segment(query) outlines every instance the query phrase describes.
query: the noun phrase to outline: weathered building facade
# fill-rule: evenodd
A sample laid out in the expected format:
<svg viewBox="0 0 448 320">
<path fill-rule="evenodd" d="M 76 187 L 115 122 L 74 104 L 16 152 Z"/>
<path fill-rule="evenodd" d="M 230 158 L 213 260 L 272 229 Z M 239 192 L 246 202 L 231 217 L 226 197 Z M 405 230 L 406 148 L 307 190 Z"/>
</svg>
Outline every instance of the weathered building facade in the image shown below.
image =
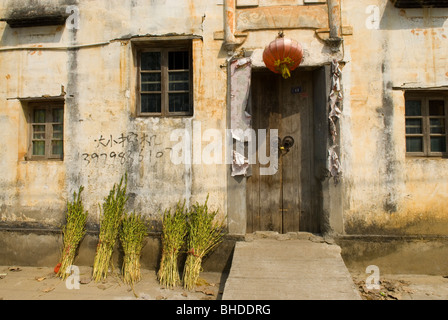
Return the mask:
<svg viewBox="0 0 448 320">
<path fill-rule="evenodd" d="M 229 235 L 241 235 L 260 230 L 317 232 L 344 235 L 448 235 L 448 164 L 447 160 L 448 70 L 448 10 L 446 1 L 358 0 L 136 0 L 129 1 L 2 0 L 0 4 L 0 74 L 0 125 L 3 139 L 0 144 L 0 226 L 9 232 L 22 228 L 53 229 L 63 224 L 66 202 L 81 184 L 85 187 L 84 202 L 90 213 L 89 224 L 95 230 L 99 220 L 99 205 L 112 186 L 127 171 L 129 179 L 129 208 L 153 219 L 181 199 L 193 204 L 210 196 L 209 205 L 227 216 Z M 303 47 L 303 61 L 287 80 L 265 68 L 263 49 L 278 36 L 279 30 Z M 239 142 L 234 129 L 244 129 L 253 134 L 252 140 Z M 277 150 L 275 132 L 280 139 L 292 138 L 293 146 Z M 236 168 L 237 155 L 253 161 L 240 172 Z M 239 143 L 244 145 L 243 152 L 233 153 Z M 263 174 L 272 164 L 274 171 Z M 279 151 L 275 160 L 271 151 Z"/>
</svg>

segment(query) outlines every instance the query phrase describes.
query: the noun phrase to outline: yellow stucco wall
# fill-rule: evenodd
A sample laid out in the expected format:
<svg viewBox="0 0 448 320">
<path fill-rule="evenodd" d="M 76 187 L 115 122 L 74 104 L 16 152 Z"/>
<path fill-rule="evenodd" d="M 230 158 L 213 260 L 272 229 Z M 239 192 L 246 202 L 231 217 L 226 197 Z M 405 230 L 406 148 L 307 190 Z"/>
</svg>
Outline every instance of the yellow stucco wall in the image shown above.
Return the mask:
<svg viewBox="0 0 448 320">
<path fill-rule="evenodd" d="M 1 88 L 0 119 L 3 134 L 1 165 L 1 220 L 8 222 L 32 222 L 47 225 L 60 225 L 66 202 L 81 184 L 85 187 L 84 195 L 91 223 L 98 223 L 99 205 L 112 187 L 127 170 L 129 174 L 129 192 L 133 209 L 150 217 L 158 217 L 160 212 L 186 197 L 190 203 L 203 202 L 210 193 L 209 205 L 225 214 L 226 167 L 222 165 L 172 165 L 168 150 L 175 142 L 169 141 L 172 129 L 187 129 L 192 134 L 192 122 L 202 122 L 203 131 L 209 127 L 224 131 L 226 124 L 226 69 L 219 66 L 225 62 L 226 56 L 220 54 L 222 42 L 213 40 L 213 32 L 222 29 L 222 6 L 208 1 L 165 1 L 90 1 L 77 4 L 79 11 L 79 29 L 71 30 L 63 26 L 52 26 L 12 29 L 4 22 L 0 23 L 1 44 L 0 51 Z M 167 35 L 193 36 L 193 63 L 194 113 L 192 117 L 172 118 L 135 117 L 135 69 L 132 42 L 136 38 Z M 27 144 L 27 125 L 24 113 L 24 106 L 17 98 L 61 95 L 61 85 L 65 91 L 64 161 L 26 161 Z M 101 137 L 117 140 L 130 134 L 138 140 L 142 149 L 132 151 L 129 143 L 104 146 L 99 143 Z M 4 16 L 10 9 L 28 5 L 26 1 L 19 2 L 1 1 L 0 11 Z M 94 154 L 106 153 L 109 157 L 91 158 Z M 57 4 L 63 8 L 71 1 Z M 49 6 L 56 2 L 40 1 Z M 111 159 L 111 151 L 118 156 Z"/>
<path fill-rule="evenodd" d="M 448 40 L 448 9 L 396 9 L 389 0 L 377 1 L 343 1 L 342 10 L 343 23 L 353 26 L 353 35 L 344 39 L 346 64 L 343 71 L 345 92 L 344 115 L 341 119 L 343 164 L 347 195 L 346 202 L 345 231 L 349 233 L 434 234 L 448 234 L 448 210 L 445 204 L 448 199 L 448 160 L 440 158 L 413 158 L 405 156 L 405 125 L 404 88 L 415 88 L 448 87 Z M 378 23 L 374 28 L 370 22 L 376 9 L 378 13 L 375 17 Z"/>
<path fill-rule="evenodd" d="M 156 216 L 185 196 L 191 203 L 204 200 L 209 192 L 211 206 L 226 215 L 228 166 L 224 164 L 200 165 L 173 165 L 168 156 L 173 143 L 169 138 L 174 129 L 186 129 L 196 140 L 194 126 L 201 122 L 202 131 L 213 128 L 223 132 L 227 125 L 227 51 L 219 34 L 223 31 L 223 1 L 198 0 L 122 1 L 99 0 L 79 2 L 79 30 L 71 30 L 63 26 L 10 29 L 5 22 L 0 22 L 0 127 L 3 133 L 0 148 L 0 220 L 8 222 L 31 222 L 54 225 L 61 223 L 66 202 L 81 184 L 85 186 L 86 205 L 91 213 L 90 223 L 98 223 L 98 205 L 125 171 L 129 172 L 131 201 L 134 208 L 147 216 Z M 322 0 L 306 9 L 293 7 L 307 5 L 301 0 L 277 1 L 271 6 L 265 1 L 246 1 L 237 10 L 236 32 L 242 48 L 250 53 L 255 67 L 263 67 L 262 54 L 264 46 L 274 39 L 280 29 L 284 29 L 286 35 L 301 42 L 305 52 L 302 66 L 312 68 L 328 65 L 334 57 L 341 61 L 344 102 L 339 134 L 343 179 L 343 218 L 346 233 L 448 234 L 448 159 L 412 159 L 405 155 L 404 88 L 448 87 L 448 9 L 396 9 L 389 0 L 341 0 L 341 11 L 344 40 L 340 52 L 332 52 L 323 40 L 327 31 L 316 32 L 318 28 L 328 29 L 328 18 L 319 16 L 327 6 Z M 135 117 L 135 59 L 132 44 L 137 38 L 174 35 L 178 37 L 193 36 L 194 116 L 181 118 Z M 65 91 L 65 106 L 64 161 L 37 162 L 24 160 L 27 149 L 27 126 L 23 105 L 17 98 L 61 95 L 62 86 Z M 131 133 L 142 143 L 144 137 L 153 137 L 155 143 L 137 151 L 128 145 L 101 146 L 99 139 L 119 138 Z M 10 8 L 27 6 L 27 0 L 0 0 L 0 15 L 4 16 Z M 92 154 L 124 153 L 127 159 L 94 158 Z M 43 4 L 65 6 L 74 2 L 42 0 Z M 261 12 L 266 22 L 259 30 Z M 295 24 L 295 13 L 302 26 Z M 310 13 L 306 17 L 298 13 Z"/>
</svg>

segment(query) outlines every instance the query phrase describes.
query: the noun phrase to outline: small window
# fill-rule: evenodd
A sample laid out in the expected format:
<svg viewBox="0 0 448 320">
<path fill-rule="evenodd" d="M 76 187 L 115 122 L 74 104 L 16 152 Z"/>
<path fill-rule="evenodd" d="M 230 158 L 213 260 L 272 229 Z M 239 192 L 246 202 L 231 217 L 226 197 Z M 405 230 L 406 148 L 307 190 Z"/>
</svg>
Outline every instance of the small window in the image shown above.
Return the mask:
<svg viewBox="0 0 448 320">
<path fill-rule="evenodd" d="M 188 116 L 193 114 L 192 95 L 191 51 L 189 47 L 166 47 L 168 48 L 150 49 L 141 49 L 138 53 L 139 71 L 138 95 L 138 115 L 143 116 Z"/>
<path fill-rule="evenodd" d="M 447 155 L 447 131 L 447 113 L 448 102 L 447 95 L 443 93 L 439 94 L 435 93 L 431 94 L 417 94 L 413 93 L 406 95 L 405 108 L 406 144 L 406 154 L 412 156 L 433 156 L 438 157 Z"/>
<path fill-rule="evenodd" d="M 30 132 L 30 142 L 28 154 L 28 160 L 34 160 L 63 159 L 63 143 L 64 111 L 63 103 L 58 103 L 41 102 L 37 103 L 28 103 Z"/>
</svg>

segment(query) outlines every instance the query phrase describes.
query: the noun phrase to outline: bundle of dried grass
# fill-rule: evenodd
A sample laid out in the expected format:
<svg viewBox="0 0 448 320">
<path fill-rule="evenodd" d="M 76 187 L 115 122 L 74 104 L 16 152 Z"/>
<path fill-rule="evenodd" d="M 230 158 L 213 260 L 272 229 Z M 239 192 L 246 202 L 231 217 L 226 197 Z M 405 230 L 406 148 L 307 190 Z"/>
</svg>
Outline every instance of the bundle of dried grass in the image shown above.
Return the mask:
<svg viewBox="0 0 448 320">
<path fill-rule="evenodd" d="M 162 227 L 162 256 L 160 266 L 158 273 L 158 278 L 161 285 L 168 288 L 172 288 L 180 284 L 181 282 L 179 273 L 178 260 L 179 253 L 184 245 L 187 231 L 186 217 L 185 200 L 182 205 L 178 203 L 173 214 L 171 214 L 171 210 L 166 210 L 163 216 Z"/>
<path fill-rule="evenodd" d="M 188 215 L 187 224 L 188 235 L 187 238 L 187 257 L 184 268 L 183 277 L 184 288 L 191 291 L 195 286 L 201 271 L 202 261 L 205 256 L 219 245 L 223 240 L 225 224 L 223 220 L 216 221 L 216 218 L 218 211 L 209 212 L 207 203 L 209 196 L 202 206 L 198 203 L 194 206 Z"/>
<path fill-rule="evenodd" d="M 63 248 L 60 262 L 58 264 L 59 267 L 57 273 L 60 278 L 64 279 L 69 276 L 70 272 L 67 272 L 73 264 L 78 247 L 86 232 L 86 227 L 85 229 L 88 213 L 88 211 L 84 210 L 83 203 L 82 204 L 81 194 L 84 188 L 82 185 L 79 189 L 78 193 L 74 192 L 73 197 L 74 198 L 73 202 L 67 202 L 66 223 L 62 229 L 63 235 Z"/>
<path fill-rule="evenodd" d="M 134 213 L 125 216 L 122 222 L 122 227 L 119 235 L 124 253 L 124 257 L 122 269 L 122 276 L 125 283 L 132 286 L 141 279 L 140 266 L 140 261 L 141 251 L 144 245 L 144 239 L 147 234 L 147 225 L 146 227 L 143 217 Z"/>
<path fill-rule="evenodd" d="M 102 217 L 100 223 L 100 229 L 99 240 L 93 266 L 93 279 L 97 282 L 106 279 L 111 261 L 113 251 L 119 231 L 121 222 L 124 214 L 126 204 L 128 197 L 126 196 L 127 182 L 127 173 L 121 179 L 119 184 L 114 184 L 113 188 L 105 199 L 102 208 Z"/>
</svg>

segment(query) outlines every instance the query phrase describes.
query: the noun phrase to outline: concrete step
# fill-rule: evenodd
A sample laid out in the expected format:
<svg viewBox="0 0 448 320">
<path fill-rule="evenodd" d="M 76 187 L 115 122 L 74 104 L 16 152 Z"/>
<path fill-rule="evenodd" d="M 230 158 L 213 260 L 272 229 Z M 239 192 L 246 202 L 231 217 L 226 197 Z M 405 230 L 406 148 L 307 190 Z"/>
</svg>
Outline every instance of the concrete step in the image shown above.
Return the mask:
<svg viewBox="0 0 448 320">
<path fill-rule="evenodd" d="M 340 247 L 334 244 L 329 244 L 323 241 L 312 241 L 308 239 L 299 239 L 283 240 L 264 238 L 236 243 L 230 272 L 223 293 L 223 300 L 305 300 L 309 299 L 318 300 L 360 300 L 361 298 L 342 259 Z"/>
</svg>

